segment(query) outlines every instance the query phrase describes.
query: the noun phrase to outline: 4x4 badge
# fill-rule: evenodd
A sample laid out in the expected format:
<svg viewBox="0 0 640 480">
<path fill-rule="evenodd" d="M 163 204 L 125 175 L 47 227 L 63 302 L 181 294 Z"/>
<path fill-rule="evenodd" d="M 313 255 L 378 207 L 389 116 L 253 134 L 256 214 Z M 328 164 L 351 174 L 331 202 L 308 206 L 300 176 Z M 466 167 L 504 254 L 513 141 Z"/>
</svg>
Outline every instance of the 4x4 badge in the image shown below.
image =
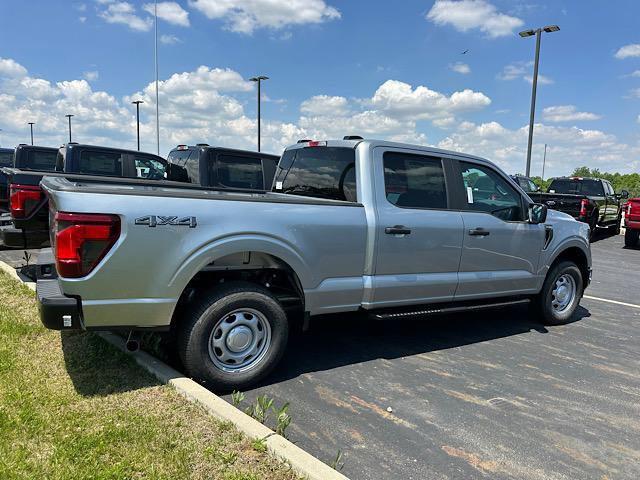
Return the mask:
<svg viewBox="0 0 640 480">
<path fill-rule="evenodd" d="M 195 216 L 180 217 L 176 216 L 162 216 L 150 215 L 141 217 L 135 219 L 135 225 L 139 225 L 153 227 L 166 225 L 177 226 L 187 226 L 194 229 L 197 225 L 197 221 Z"/>
</svg>

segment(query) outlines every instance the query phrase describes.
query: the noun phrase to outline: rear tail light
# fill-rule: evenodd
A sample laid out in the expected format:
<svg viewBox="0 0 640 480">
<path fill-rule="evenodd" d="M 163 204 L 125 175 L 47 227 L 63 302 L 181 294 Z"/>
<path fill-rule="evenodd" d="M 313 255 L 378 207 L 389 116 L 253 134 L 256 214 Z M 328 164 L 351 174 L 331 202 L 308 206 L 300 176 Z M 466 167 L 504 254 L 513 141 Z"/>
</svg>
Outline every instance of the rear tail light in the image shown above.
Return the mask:
<svg viewBox="0 0 640 480">
<path fill-rule="evenodd" d="M 58 274 L 62 277 L 77 278 L 85 276 L 91 272 L 115 244 L 120 234 L 120 217 L 113 215 L 55 212 L 52 227 L 53 246 Z"/>
<path fill-rule="evenodd" d="M 588 200 L 586 199 L 582 199 L 581 202 L 579 215 L 582 217 L 586 217 L 587 216 L 587 212 Z"/>
<path fill-rule="evenodd" d="M 39 186 L 24 185 L 16 184 L 10 184 L 10 211 L 12 218 L 27 218 L 43 200 L 44 196 L 43 192 Z"/>
</svg>

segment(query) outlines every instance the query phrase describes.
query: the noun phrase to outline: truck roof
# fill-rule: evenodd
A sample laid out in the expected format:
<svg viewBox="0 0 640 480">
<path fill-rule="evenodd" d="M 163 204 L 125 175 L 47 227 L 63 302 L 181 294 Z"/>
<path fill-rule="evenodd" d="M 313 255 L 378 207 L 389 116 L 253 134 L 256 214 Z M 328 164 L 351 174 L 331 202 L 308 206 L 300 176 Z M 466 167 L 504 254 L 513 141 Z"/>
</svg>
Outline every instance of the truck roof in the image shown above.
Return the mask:
<svg viewBox="0 0 640 480">
<path fill-rule="evenodd" d="M 193 150 L 197 149 L 210 150 L 222 150 L 232 152 L 237 154 L 254 155 L 258 155 L 264 157 L 271 157 L 274 159 L 279 159 L 280 155 L 268 154 L 270 153 L 252 151 L 219 146 L 213 146 L 206 144 L 201 144 L 191 145 L 181 144 L 183 145 L 178 145 L 171 150 L 171 152 L 176 151 Z"/>
<path fill-rule="evenodd" d="M 158 155 L 153 153 L 127 149 L 97 145 L 83 144 L 73 142 L 62 145 L 60 148 L 95 148 L 110 150 L 115 151 L 122 152 L 130 154 L 140 154 L 151 155 L 162 158 L 162 157 Z"/>
<path fill-rule="evenodd" d="M 487 159 L 469 154 L 441 149 L 435 147 L 405 143 L 396 142 L 384 140 L 358 138 L 356 139 L 322 140 L 318 141 L 313 140 L 303 141 L 287 147 L 285 150 L 290 150 L 302 148 L 306 148 L 310 146 L 347 147 L 355 148 L 361 145 L 371 148 L 380 147 L 388 147 L 408 149 L 432 154 L 468 158 L 488 163 L 492 163 Z M 312 145 L 317 142 L 320 145 Z"/>
</svg>

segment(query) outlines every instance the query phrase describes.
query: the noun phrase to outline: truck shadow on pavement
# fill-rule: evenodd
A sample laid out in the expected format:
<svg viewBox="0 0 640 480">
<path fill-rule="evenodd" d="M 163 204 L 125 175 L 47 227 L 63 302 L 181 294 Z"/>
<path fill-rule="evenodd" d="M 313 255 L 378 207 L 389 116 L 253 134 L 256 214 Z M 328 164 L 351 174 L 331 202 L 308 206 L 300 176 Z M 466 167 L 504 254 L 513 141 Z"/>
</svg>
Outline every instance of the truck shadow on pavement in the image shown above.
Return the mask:
<svg viewBox="0 0 640 480">
<path fill-rule="evenodd" d="M 156 379 L 136 364 L 134 360 L 92 333 L 88 332 L 79 333 L 62 331 L 61 336 L 62 349 L 67 372 L 77 393 L 84 396 L 103 396 L 160 385 Z"/>
<path fill-rule="evenodd" d="M 460 314 L 408 319 L 373 320 L 357 314 L 328 316 L 314 319 L 309 332 L 291 336 L 285 357 L 276 369 L 260 386 L 268 385 L 291 379 L 305 373 L 328 370 L 335 368 L 376 359 L 392 359 L 468 345 L 527 333 L 534 331 L 545 334 L 550 331 L 533 317 L 526 307 L 513 307 L 497 310 L 488 310 L 471 314 Z M 577 322 L 591 315 L 586 308 L 579 306 L 569 324 Z"/>
</svg>

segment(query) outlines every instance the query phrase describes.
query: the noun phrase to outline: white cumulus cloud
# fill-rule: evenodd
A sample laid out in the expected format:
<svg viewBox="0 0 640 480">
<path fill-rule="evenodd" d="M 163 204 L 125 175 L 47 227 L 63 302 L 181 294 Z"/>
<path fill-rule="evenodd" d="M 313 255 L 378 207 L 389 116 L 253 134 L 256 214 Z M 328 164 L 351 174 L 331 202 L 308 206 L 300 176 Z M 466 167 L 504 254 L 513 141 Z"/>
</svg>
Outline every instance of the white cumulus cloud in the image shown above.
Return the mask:
<svg viewBox="0 0 640 480">
<path fill-rule="evenodd" d="M 462 62 L 455 62 L 457 63 L 450 64 L 449 67 L 452 71 L 465 75 L 471 73 L 471 69 L 468 64 L 466 64 Z"/>
<path fill-rule="evenodd" d="M 631 57 L 640 57 L 640 44 L 628 44 L 618 49 L 616 53 L 614 54 L 615 58 L 619 59 L 623 59 Z"/>
<path fill-rule="evenodd" d="M 181 41 L 177 36 L 168 34 L 162 34 L 159 39 L 160 43 L 167 45 L 171 45 L 176 44 L 181 42 Z"/>
<path fill-rule="evenodd" d="M 601 119 L 601 116 L 590 112 L 582 112 L 578 111 L 576 106 L 572 105 L 561 105 L 557 106 L 551 106 L 543 109 L 543 118 L 550 122 L 589 121 Z"/>
<path fill-rule="evenodd" d="M 83 73 L 83 77 L 88 81 L 94 81 L 98 79 L 99 77 L 99 72 L 94 70 L 92 71 L 87 71 Z"/>
<path fill-rule="evenodd" d="M 257 28 L 265 28 L 279 29 L 292 25 L 313 24 L 341 18 L 341 14 L 336 8 L 326 4 L 324 0 L 190 0 L 189 5 L 203 13 L 208 19 L 224 19 L 230 30 L 241 33 L 250 34 Z"/>
<path fill-rule="evenodd" d="M 149 17 L 143 18 L 137 15 L 135 7 L 130 2 L 119 1 L 118 2 L 106 3 L 106 9 L 99 12 L 99 16 L 104 19 L 107 23 L 120 24 L 126 25 L 133 30 L 140 31 L 149 31 L 153 24 L 153 20 Z"/>
<path fill-rule="evenodd" d="M 181 26 L 187 27 L 190 25 L 189 18 L 189 13 L 177 3 L 171 1 L 157 2 L 157 17 L 171 24 Z M 149 4 L 144 4 L 143 9 L 150 14 L 154 15 L 154 3 L 147 3 Z"/>
<path fill-rule="evenodd" d="M 524 62 L 523 60 L 506 65 L 503 69 L 496 77 L 500 80 L 509 81 L 517 79 L 521 79 L 531 84 L 533 77 L 532 73 L 533 67 L 533 61 Z M 538 84 L 545 85 L 555 83 L 551 78 L 539 73 L 538 76 Z"/>
<path fill-rule="evenodd" d="M 425 17 L 437 25 L 450 25 L 462 32 L 477 29 L 491 38 L 495 38 L 512 34 L 514 29 L 521 27 L 524 23 L 521 19 L 501 13 L 494 5 L 484 0 L 437 0 Z"/>
<path fill-rule="evenodd" d="M 24 67 L 13 60 L 14 59 L 0 57 L 0 77 L 22 77 L 26 75 L 28 71 Z"/>
</svg>

